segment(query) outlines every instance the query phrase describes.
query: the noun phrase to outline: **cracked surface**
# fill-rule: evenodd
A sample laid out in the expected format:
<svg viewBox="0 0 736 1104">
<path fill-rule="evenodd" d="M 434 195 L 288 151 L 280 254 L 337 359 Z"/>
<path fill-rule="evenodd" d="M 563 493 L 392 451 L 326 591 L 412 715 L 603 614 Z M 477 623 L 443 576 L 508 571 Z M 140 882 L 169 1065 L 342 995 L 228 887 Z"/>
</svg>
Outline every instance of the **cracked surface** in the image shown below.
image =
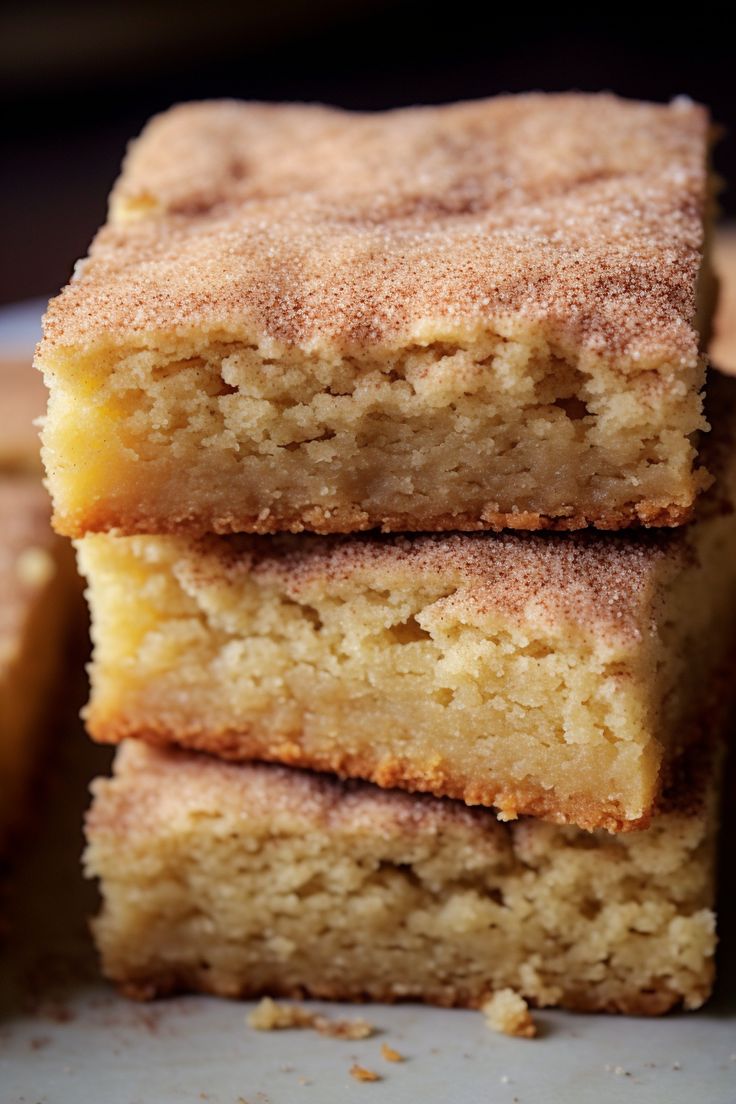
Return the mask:
<svg viewBox="0 0 736 1104">
<path fill-rule="evenodd" d="M 149 748 L 131 741 L 118 752 L 113 780 L 97 780 L 87 826 L 86 873 L 100 878 L 104 905 L 94 929 L 106 974 L 132 996 L 148 997 L 184 988 L 236 997 L 263 993 L 345 999 L 417 999 L 443 1004 L 481 1006 L 492 991 L 510 987 L 536 1005 L 657 1015 L 678 1004 L 698 1008 L 711 990 L 714 952 L 713 875 L 717 779 L 708 752 L 670 788 L 650 829 L 617 837 L 527 819 L 505 826 L 484 810 L 277 767 L 226 764 L 204 756 Z"/>
</svg>

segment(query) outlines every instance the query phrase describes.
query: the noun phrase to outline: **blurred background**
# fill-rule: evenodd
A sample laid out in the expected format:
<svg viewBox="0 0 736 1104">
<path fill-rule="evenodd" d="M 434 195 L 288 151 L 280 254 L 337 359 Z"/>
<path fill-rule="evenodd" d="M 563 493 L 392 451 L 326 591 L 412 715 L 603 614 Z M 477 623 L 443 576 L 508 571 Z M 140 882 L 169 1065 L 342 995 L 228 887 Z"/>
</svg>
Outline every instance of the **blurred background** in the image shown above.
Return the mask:
<svg viewBox="0 0 736 1104">
<path fill-rule="evenodd" d="M 578 9 L 552 5 L 541 14 L 518 3 L 483 8 L 463 0 L 437 6 L 405 0 L 269 0 L 259 3 L 202 0 L 196 5 L 166 0 L 130 0 L 125 5 L 84 0 L 7 2 L 0 5 L 0 111 L 4 126 L 0 199 L 3 248 L 0 254 L 0 304 L 53 293 L 63 284 L 105 214 L 106 197 L 129 138 L 140 130 L 147 117 L 179 100 L 210 97 L 316 100 L 362 110 L 526 90 L 610 89 L 624 95 L 663 101 L 683 92 L 709 105 L 727 133 L 717 155 L 717 167 L 726 180 L 736 180 L 736 144 L 728 132 L 736 129 L 736 87 L 732 44 L 715 13 L 709 19 L 707 10 L 656 12 L 640 3 Z M 725 213 L 736 216 L 736 194 L 731 187 L 721 197 Z"/>
</svg>

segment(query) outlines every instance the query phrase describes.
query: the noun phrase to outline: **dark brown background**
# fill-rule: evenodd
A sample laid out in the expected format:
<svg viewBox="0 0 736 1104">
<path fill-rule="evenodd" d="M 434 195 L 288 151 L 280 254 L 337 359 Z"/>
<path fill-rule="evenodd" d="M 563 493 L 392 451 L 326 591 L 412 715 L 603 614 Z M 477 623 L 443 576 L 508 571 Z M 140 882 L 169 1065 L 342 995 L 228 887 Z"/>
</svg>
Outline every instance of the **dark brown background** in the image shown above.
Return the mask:
<svg viewBox="0 0 736 1104">
<path fill-rule="evenodd" d="M 553 4 L 542 14 L 523 4 L 480 6 L 463 1 L 438 5 L 397 0 L 264 0 L 260 3 L 202 0 L 196 5 L 165 0 L 131 0 L 126 5 L 73 1 L 9 3 L 0 2 L 0 113 L 3 135 L 0 187 L 0 303 L 54 292 L 68 277 L 74 259 L 82 253 L 105 212 L 105 200 L 126 143 L 150 114 L 182 99 L 219 96 L 316 100 L 365 109 L 532 89 L 610 89 L 626 95 L 662 100 L 683 92 L 710 104 L 718 121 L 736 130 L 736 68 L 731 40 L 714 7 L 654 14 L 643 4 L 565 9 Z M 736 145 L 729 137 L 718 152 L 718 167 L 725 177 L 736 180 Z M 726 212 L 736 213 L 736 195 L 732 189 L 722 197 Z"/>
</svg>

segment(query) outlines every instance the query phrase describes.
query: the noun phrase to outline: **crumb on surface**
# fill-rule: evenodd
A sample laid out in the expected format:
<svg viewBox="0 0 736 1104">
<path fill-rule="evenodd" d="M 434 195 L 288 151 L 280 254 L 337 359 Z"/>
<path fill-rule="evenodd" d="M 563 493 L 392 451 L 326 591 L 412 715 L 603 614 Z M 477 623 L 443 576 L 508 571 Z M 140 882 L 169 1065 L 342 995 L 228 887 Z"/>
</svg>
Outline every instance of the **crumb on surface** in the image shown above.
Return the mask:
<svg viewBox="0 0 736 1104">
<path fill-rule="evenodd" d="M 374 1071 L 355 1063 L 350 1068 L 350 1075 L 356 1080 L 364 1082 L 374 1082 L 382 1080 L 381 1076 Z"/>
<path fill-rule="evenodd" d="M 381 1055 L 384 1060 L 395 1063 L 405 1061 L 404 1056 L 388 1044 L 384 1042 L 381 1046 Z"/>
<path fill-rule="evenodd" d="M 512 989 L 507 988 L 496 991 L 483 1005 L 481 1009 L 486 1019 L 488 1026 L 493 1030 L 511 1036 L 527 1038 L 533 1038 L 537 1032 L 536 1026 L 530 1012 L 526 1000 Z"/>
<path fill-rule="evenodd" d="M 372 1035 L 376 1028 L 361 1018 L 350 1020 L 332 1020 L 320 1013 L 314 1012 L 302 1006 L 277 1002 L 266 996 L 247 1017 L 247 1024 L 256 1030 L 265 1031 L 299 1028 L 310 1028 L 325 1036 L 355 1040 L 363 1039 Z"/>
</svg>

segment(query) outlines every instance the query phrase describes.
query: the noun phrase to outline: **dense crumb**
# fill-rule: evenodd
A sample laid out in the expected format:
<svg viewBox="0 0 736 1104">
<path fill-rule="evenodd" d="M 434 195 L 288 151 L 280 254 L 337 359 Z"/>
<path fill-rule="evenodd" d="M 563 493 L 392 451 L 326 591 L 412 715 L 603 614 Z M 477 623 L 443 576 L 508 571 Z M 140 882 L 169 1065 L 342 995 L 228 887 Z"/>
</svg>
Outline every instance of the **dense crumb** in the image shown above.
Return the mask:
<svg viewBox="0 0 736 1104">
<path fill-rule="evenodd" d="M 262 1031 L 298 1028 L 311 1028 L 328 1037 L 356 1040 L 367 1038 L 375 1032 L 373 1026 L 361 1018 L 350 1020 L 333 1020 L 320 1013 L 316 1013 L 299 1005 L 279 1003 L 268 997 L 264 997 L 253 1011 L 248 1014 L 247 1022 L 250 1027 Z"/>
<path fill-rule="evenodd" d="M 36 762 L 41 753 L 49 695 L 62 664 L 62 640 L 73 591 L 73 559 L 70 548 L 50 528 L 50 502 L 38 476 L 20 473 L 0 474 L 0 850 L 6 845 L 8 833 L 22 817 Z"/>
<path fill-rule="evenodd" d="M 230 765 L 205 756 L 159 751 L 130 743 L 118 753 L 114 779 L 97 781 L 87 825 L 87 872 L 100 877 L 104 908 L 94 927 L 106 974 L 129 994 L 142 997 L 190 989 L 237 997 L 271 994 L 349 1000 L 422 1000 L 443 1005 L 482 1006 L 491 991 L 510 989 L 529 1004 L 657 1015 L 675 1006 L 698 1007 L 711 991 L 714 952 L 713 873 L 718 781 L 715 753 L 710 772 L 683 771 L 685 794 L 673 792 L 648 830 L 615 836 L 552 825 L 533 818 L 503 825 L 487 812 L 444 801 L 257 764 Z M 279 1021 L 278 1007 L 265 1005 L 265 1023 Z"/>
<path fill-rule="evenodd" d="M 490 1028 L 497 1032 L 512 1036 L 527 1038 L 536 1037 L 537 1029 L 525 999 L 512 989 L 506 988 L 493 993 L 491 997 L 482 1004 L 481 1009 Z"/>
<path fill-rule="evenodd" d="M 356 1080 L 363 1082 L 374 1082 L 382 1080 L 381 1075 L 374 1071 L 355 1063 L 350 1069 L 350 1075 Z"/>
<path fill-rule="evenodd" d="M 396 1063 L 403 1062 L 405 1059 L 403 1055 L 387 1043 L 385 1042 L 381 1044 L 381 1055 L 383 1059 L 389 1062 Z"/>
</svg>

